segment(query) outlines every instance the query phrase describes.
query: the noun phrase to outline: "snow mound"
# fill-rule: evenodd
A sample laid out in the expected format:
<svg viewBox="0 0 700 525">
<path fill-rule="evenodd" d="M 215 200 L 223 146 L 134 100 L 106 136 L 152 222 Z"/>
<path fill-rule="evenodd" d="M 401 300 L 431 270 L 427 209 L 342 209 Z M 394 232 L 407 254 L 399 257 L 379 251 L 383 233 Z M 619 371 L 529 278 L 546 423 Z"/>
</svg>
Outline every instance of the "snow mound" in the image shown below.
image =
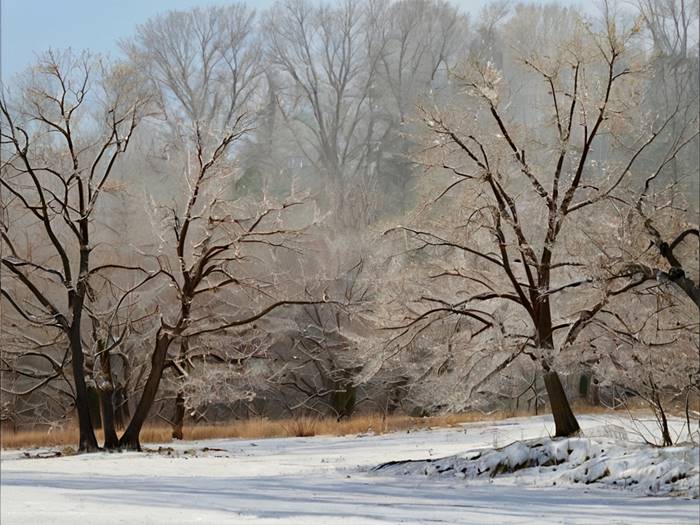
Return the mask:
<svg viewBox="0 0 700 525">
<path fill-rule="evenodd" d="M 698 498 L 700 475 L 700 447 L 693 445 L 659 448 L 643 444 L 626 442 L 614 439 L 578 437 L 580 438 L 538 439 L 515 442 L 502 448 L 471 451 L 463 454 L 437 459 L 389 462 L 374 468 L 374 472 L 399 476 L 414 475 L 451 479 L 474 480 L 499 478 L 499 481 L 537 486 L 583 484 L 627 489 L 646 495 L 671 495 Z"/>
</svg>

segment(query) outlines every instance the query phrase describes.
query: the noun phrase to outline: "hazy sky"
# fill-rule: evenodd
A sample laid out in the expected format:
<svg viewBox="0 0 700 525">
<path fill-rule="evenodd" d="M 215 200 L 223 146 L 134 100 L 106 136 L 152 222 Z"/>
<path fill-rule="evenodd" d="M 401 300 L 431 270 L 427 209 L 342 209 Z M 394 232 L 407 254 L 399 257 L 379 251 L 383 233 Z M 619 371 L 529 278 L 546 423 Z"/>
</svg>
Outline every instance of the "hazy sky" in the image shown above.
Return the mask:
<svg viewBox="0 0 700 525">
<path fill-rule="evenodd" d="M 116 41 L 120 38 L 128 38 L 133 32 L 135 26 L 160 12 L 172 9 L 179 9 L 227 2 L 214 0 L 0 0 L 1 26 L 1 65 L 0 72 L 4 81 L 23 69 L 34 60 L 36 54 L 50 47 L 61 49 L 70 47 L 76 50 L 89 49 L 93 51 L 113 53 L 117 52 Z M 453 0 L 466 12 L 476 14 L 488 0 Z M 248 0 L 249 5 L 258 8 L 269 7 L 275 0 Z M 564 4 L 581 4 L 575 0 L 563 0 Z"/>
</svg>

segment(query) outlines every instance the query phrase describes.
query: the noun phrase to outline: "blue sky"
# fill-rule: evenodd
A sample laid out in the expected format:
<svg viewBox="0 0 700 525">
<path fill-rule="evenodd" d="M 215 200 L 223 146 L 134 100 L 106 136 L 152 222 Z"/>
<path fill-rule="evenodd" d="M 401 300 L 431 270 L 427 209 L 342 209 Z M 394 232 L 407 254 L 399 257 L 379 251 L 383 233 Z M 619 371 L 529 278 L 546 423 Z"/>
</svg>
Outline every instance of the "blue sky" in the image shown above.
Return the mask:
<svg viewBox="0 0 700 525">
<path fill-rule="evenodd" d="M 117 39 L 127 38 L 132 34 L 135 26 L 160 12 L 226 2 L 214 0 L 0 0 L 2 59 L 0 72 L 4 81 L 8 82 L 13 75 L 21 71 L 34 60 L 36 54 L 51 47 L 61 49 L 70 47 L 76 50 L 89 49 L 96 52 L 117 53 Z M 454 0 L 464 11 L 476 14 L 488 0 Z M 261 9 L 268 7 L 275 0 L 248 0 L 248 5 Z M 571 0 L 564 0 L 566 4 L 579 3 Z"/>
<path fill-rule="evenodd" d="M 116 41 L 121 38 L 128 38 L 135 26 L 160 12 L 172 9 L 184 9 L 195 6 L 209 5 L 217 2 L 210 0 L 0 0 L 2 47 L 2 78 L 6 81 L 33 61 L 36 54 L 50 47 L 59 48 L 88 49 L 100 52 L 116 53 Z M 253 0 L 249 5 L 263 8 L 271 4 L 273 0 Z"/>
</svg>

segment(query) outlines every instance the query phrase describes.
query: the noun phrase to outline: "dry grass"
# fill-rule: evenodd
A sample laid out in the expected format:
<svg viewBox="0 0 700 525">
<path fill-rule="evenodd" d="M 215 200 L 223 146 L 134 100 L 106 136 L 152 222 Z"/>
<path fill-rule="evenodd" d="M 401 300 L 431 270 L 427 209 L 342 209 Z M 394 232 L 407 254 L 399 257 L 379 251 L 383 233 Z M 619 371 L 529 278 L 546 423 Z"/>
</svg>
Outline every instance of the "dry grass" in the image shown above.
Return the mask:
<svg viewBox="0 0 700 525">
<path fill-rule="evenodd" d="M 282 437 L 305 437 L 317 435 L 333 435 L 337 436 L 359 434 L 368 432 L 381 433 L 406 430 L 456 426 L 462 423 L 492 420 L 501 420 L 506 418 L 533 415 L 527 412 L 499 411 L 487 414 L 479 412 L 468 412 L 420 418 L 403 415 L 392 415 L 385 418 L 379 414 L 358 415 L 350 419 L 338 421 L 334 418 L 315 418 L 306 416 L 293 419 L 270 420 L 265 418 L 255 418 L 216 425 L 186 425 L 184 431 L 184 440 L 194 440 L 236 438 L 252 439 Z M 5 429 L 0 434 L 0 444 L 3 449 L 19 448 L 73 446 L 78 442 L 78 428 L 73 427 L 49 432 L 45 430 L 24 430 L 15 432 Z M 166 426 L 146 426 L 141 433 L 141 443 L 166 443 L 171 441 L 171 428 Z M 593 407 L 584 403 L 573 403 L 577 413 L 601 413 L 609 411 L 602 407 Z M 97 431 L 98 442 L 102 442 L 103 437 L 101 431 Z"/>
<path fill-rule="evenodd" d="M 4 430 L 0 434 L 0 442 L 2 449 L 13 448 L 41 447 L 48 446 L 52 447 L 61 446 L 74 445 L 78 443 L 79 434 L 77 428 L 68 429 L 49 432 L 45 430 L 29 430 L 16 432 Z"/>
</svg>

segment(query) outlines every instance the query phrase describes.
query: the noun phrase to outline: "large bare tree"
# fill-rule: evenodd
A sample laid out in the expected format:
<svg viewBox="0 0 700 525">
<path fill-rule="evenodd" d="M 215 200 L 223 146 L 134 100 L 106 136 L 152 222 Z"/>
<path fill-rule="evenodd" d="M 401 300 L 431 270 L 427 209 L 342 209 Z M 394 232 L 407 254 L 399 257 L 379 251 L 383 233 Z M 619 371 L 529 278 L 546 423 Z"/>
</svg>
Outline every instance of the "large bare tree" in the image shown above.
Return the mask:
<svg viewBox="0 0 700 525">
<path fill-rule="evenodd" d="M 140 449 L 139 434 L 153 406 L 165 371 L 171 367 L 185 378 L 194 359 L 203 357 L 201 349 L 190 341 L 207 334 L 223 333 L 227 329 L 251 325 L 282 306 L 314 303 L 302 294 L 299 300 L 277 299 L 284 284 L 281 277 L 266 269 L 271 260 L 264 250 L 295 249 L 289 242 L 301 230 L 285 223 L 285 215 L 301 202 L 266 203 L 256 206 L 244 206 L 221 195 L 230 166 L 224 160 L 233 143 L 247 131 L 239 120 L 220 140 L 209 156 L 205 152 L 205 145 L 212 142 L 200 138 L 201 132 L 195 128 L 192 145 L 194 152 L 192 165 L 184 165 L 188 189 L 183 207 L 157 206 L 161 239 L 159 252 L 154 254 L 158 265 L 156 272 L 164 276 L 168 286 L 159 290 L 156 297 L 161 314 L 150 355 L 150 368 L 139 400 L 131 420 L 120 440 L 120 447 Z M 181 436 L 184 413 L 184 394 L 179 389 L 176 402 L 175 433 Z M 169 355 L 171 344 L 180 343 L 176 355 Z M 205 352 L 213 356 L 217 352 Z"/>
<path fill-rule="evenodd" d="M 600 31 L 581 23 L 557 51 L 522 54 L 521 63 L 539 79 L 538 88 L 543 94 L 542 116 L 529 126 L 509 115 L 507 86 L 492 62 L 477 61 L 454 78 L 464 86 L 466 110 L 449 107 L 425 109 L 425 121 L 429 131 L 429 157 L 434 168 L 452 176 L 452 182 L 428 203 L 432 224 L 401 227 L 414 241 L 413 250 L 446 254 L 432 278 L 454 280 L 457 291 L 438 296 L 424 294 L 418 304 L 423 306 L 404 323 L 396 341 L 418 334 L 435 321 L 451 316 L 472 321 L 473 345 L 508 349 L 483 378 L 489 378 L 525 354 L 538 363 L 542 370 L 558 436 L 570 435 L 580 430 L 561 382 L 557 363 L 587 326 L 613 299 L 640 284 L 642 278 L 599 280 L 592 269 L 600 246 L 595 239 L 600 226 L 607 226 L 609 203 L 618 201 L 622 182 L 632 177 L 640 158 L 677 112 L 652 125 L 637 118 L 643 60 L 632 43 L 639 30 L 638 26 L 625 27 L 605 5 Z M 592 153 L 606 135 L 612 135 L 621 145 L 620 154 L 601 165 Z M 500 333 L 508 343 L 490 338 L 480 343 L 477 334 Z M 680 140 L 668 155 L 675 156 L 688 140 Z M 506 319 L 495 309 L 499 306 L 507 311 Z M 599 225 L 588 219 L 596 215 Z"/>
<path fill-rule="evenodd" d="M 89 413 L 85 361 L 85 341 L 90 333 L 84 322 L 86 308 L 94 298 L 91 293 L 91 279 L 106 267 L 93 264 L 94 251 L 99 248 L 94 239 L 95 218 L 105 211 L 100 206 L 102 195 L 146 108 L 148 99 L 139 89 L 129 83 L 128 67 L 117 65 L 111 68 L 89 54 L 76 55 L 51 51 L 41 57 L 22 87 L 19 97 L 11 98 L 4 93 L 1 102 L 3 160 L 1 164 L 3 196 L 2 238 L 3 300 L 30 326 L 46 328 L 46 334 L 59 332 L 67 353 L 63 358 L 51 356 L 42 345 L 22 356 L 39 356 L 50 361 L 52 371 L 44 376 L 35 374 L 32 390 L 64 374 L 64 367 L 70 365 L 80 432 L 79 451 L 90 451 L 98 448 Z M 24 233 L 29 231 L 43 239 L 39 248 L 32 252 L 30 243 L 23 242 Z"/>
<path fill-rule="evenodd" d="M 183 380 L 188 376 L 195 361 L 209 354 L 225 360 L 226 352 L 201 352 L 202 345 L 190 343 L 207 334 L 223 333 L 226 329 L 251 325 L 283 305 L 312 303 L 300 287 L 296 292 L 297 300 L 289 300 L 294 288 L 284 281 L 283 272 L 274 268 L 275 252 L 298 253 L 293 239 L 302 231 L 306 215 L 301 200 L 295 197 L 276 203 L 263 197 L 262 202 L 254 203 L 234 195 L 235 157 L 239 144 L 254 126 L 260 69 L 258 41 L 253 32 L 253 13 L 241 3 L 223 8 L 210 8 L 170 13 L 147 22 L 138 28 L 135 42 L 124 45 L 132 61 L 152 74 L 144 78 L 160 94 L 164 121 L 156 126 L 169 130 L 163 141 L 172 153 L 152 168 L 170 173 L 172 205 L 165 194 L 152 194 L 155 216 L 157 271 L 169 284 L 155 295 L 161 314 L 150 359 L 150 369 L 133 416 L 120 440 L 120 446 L 140 449 L 139 433 L 154 403 L 165 371 L 171 369 Z M 181 438 L 185 412 L 185 394 L 181 386 L 176 393 L 173 436 Z M 176 355 L 168 355 L 173 342 L 179 345 Z"/>
</svg>

